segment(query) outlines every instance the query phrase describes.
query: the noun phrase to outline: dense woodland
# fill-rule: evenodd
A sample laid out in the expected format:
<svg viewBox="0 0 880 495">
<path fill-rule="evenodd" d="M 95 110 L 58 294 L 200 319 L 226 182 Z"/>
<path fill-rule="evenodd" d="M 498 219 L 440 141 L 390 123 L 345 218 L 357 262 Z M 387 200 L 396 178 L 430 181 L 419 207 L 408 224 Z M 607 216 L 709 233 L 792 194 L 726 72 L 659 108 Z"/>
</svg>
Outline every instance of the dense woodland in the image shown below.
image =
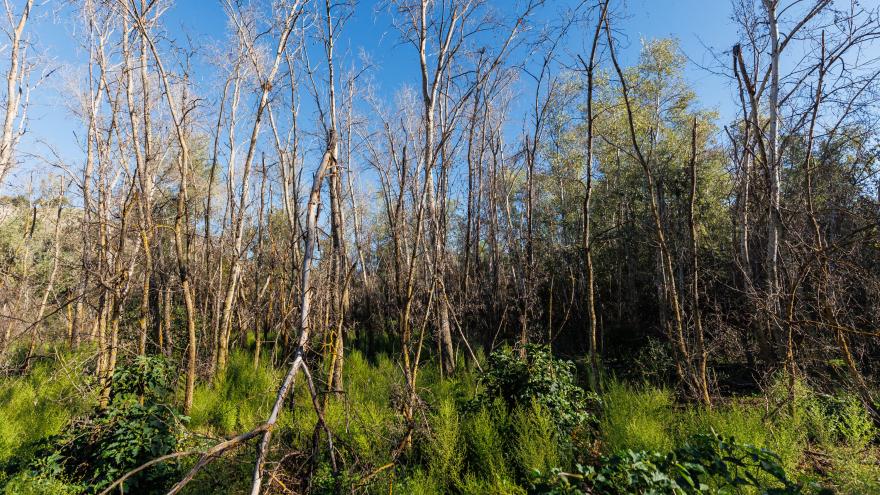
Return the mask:
<svg viewBox="0 0 880 495">
<path fill-rule="evenodd" d="M 220 0 L 203 6 L 224 11 L 227 22 L 216 43 L 199 43 L 165 20 L 173 0 L 9 0 L 2 15 L 0 174 L 7 192 L 0 205 L 0 489 L 8 493 L 554 493 L 880 493 L 880 137 L 880 6 L 868 0 L 732 0 L 737 35 L 703 70 L 724 76 L 736 115 L 721 117 L 714 102 L 700 101 L 684 73 L 693 66 L 674 39 L 641 40 L 619 28 L 631 7 L 618 0 L 361 0 Z M 398 88 L 381 88 L 383 69 L 339 42 L 363 9 L 378 12 L 408 80 Z M 24 151 L 31 107 L 52 84 L 65 89 L 57 111 L 76 123 L 78 152 L 69 156 L 47 140 Z M 62 77 L 30 31 L 34 17 L 61 11 L 83 60 Z"/>
</svg>

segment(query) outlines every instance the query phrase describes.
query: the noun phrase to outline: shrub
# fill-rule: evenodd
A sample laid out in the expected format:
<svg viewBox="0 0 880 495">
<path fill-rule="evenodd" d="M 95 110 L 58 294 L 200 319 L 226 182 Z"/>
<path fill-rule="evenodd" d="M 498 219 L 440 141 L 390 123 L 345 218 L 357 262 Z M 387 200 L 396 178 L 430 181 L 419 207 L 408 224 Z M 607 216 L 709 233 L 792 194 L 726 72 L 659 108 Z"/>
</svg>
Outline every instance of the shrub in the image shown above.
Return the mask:
<svg viewBox="0 0 880 495">
<path fill-rule="evenodd" d="M 435 477 L 427 474 L 419 468 L 413 472 L 406 479 L 402 481 L 396 492 L 414 495 L 439 495 L 446 493 L 442 486 L 441 481 Z"/>
<path fill-rule="evenodd" d="M 469 471 L 487 480 L 494 481 L 506 479 L 510 475 L 505 457 L 505 437 L 503 433 L 507 428 L 507 414 L 502 405 L 499 407 L 493 404 L 482 408 L 467 417 L 464 422 L 463 431 L 467 446 L 467 462 Z"/>
<path fill-rule="evenodd" d="M 480 377 L 479 383 L 486 388 L 482 396 L 476 400 L 490 402 L 497 398 L 504 400 L 512 410 L 517 405 L 529 407 L 534 402 L 544 407 L 550 415 L 553 423 L 561 429 L 569 431 L 576 426 L 586 423 L 592 423 L 596 420 L 593 413 L 598 405 L 598 398 L 593 394 L 588 394 L 576 384 L 575 367 L 572 362 L 553 358 L 549 346 L 526 344 L 522 350 L 524 355 L 517 349 L 506 347 L 494 352 L 489 356 L 487 369 Z"/>
<path fill-rule="evenodd" d="M 265 420 L 274 401 L 277 385 L 275 372 L 267 365 L 253 367 L 253 359 L 243 352 L 234 352 L 231 357 L 223 374 L 216 379 L 213 384 L 200 385 L 195 389 L 191 424 L 194 429 L 202 429 L 208 432 L 224 435 L 234 434 L 253 427 Z"/>
<path fill-rule="evenodd" d="M 837 493 L 846 494 L 880 493 L 880 468 L 876 461 L 876 451 L 872 450 L 870 445 L 876 435 L 876 429 L 868 413 L 859 399 L 853 395 L 830 396 L 811 394 L 803 399 L 806 416 L 806 424 L 811 438 L 818 443 L 818 448 L 825 451 L 824 458 L 830 464 L 826 481 L 832 485 Z"/>
<path fill-rule="evenodd" d="M 579 465 L 574 473 L 565 473 L 557 468 L 545 474 L 535 472 L 532 487 L 533 493 L 582 495 L 589 493 L 600 493 L 610 495 L 622 495 L 636 493 L 683 495 L 707 493 L 739 493 L 751 489 L 767 494 L 794 495 L 802 493 L 802 488 L 788 479 L 777 455 L 769 451 L 712 434 L 692 436 L 684 446 L 664 455 L 656 451 L 626 451 L 601 459 L 597 467 Z"/>
<path fill-rule="evenodd" d="M 426 445 L 426 451 L 429 468 L 428 472 L 432 477 L 442 480 L 451 481 L 457 479 L 462 467 L 464 457 L 460 442 L 460 418 L 453 402 L 445 399 L 440 404 L 437 410 L 431 417 L 431 433 Z"/>
<path fill-rule="evenodd" d="M 839 397 L 830 397 L 823 401 L 818 401 L 818 407 L 823 410 L 821 415 L 822 421 L 828 431 L 829 437 L 848 447 L 858 450 L 864 450 L 876 436 L 876 428 L 870 416 L 862 403 L 856 396 L 844 395 Z"/>
<path fill-rule="evenodd" d="M 372 402 L 367 402 L 350 406 L 344 396 L 332 396 L 327 398 L 323 412 L 324 418 L 334 437 L 334 449 L 347 466 L 345 472 L 336 473 L 340 478 L 350 474 L 351 480 L 335 480 L 343 486 L 347 486 L 360 476 L 364 476 L 378 468 L 392 461 L 392 454 L 402 436 L 401 420 L 387 404 L 382 405 Z M 312 445 L 314 430 L 317 420 L 311 401 L 306 397 L 301 396 L 300 403 L 292 417 L 292 425 L 289 431 L 295 434 L 291 438 L 291 444 L 306 449 Z M 325 444 L 321 449 L 322 460 L 329 447 Z M 381 478 L 373 477 L 373 482 L 378 482 Z M 322 441 L 327 437 L 321 435 Z"/>
<path fill-rule="evenodd" d="M 504 479 L 485 479 L 469 474 L 464 479 L 460 484 L 459 491 L 462 495 L 483 495 L 487 494 L 500 495 L 525 495 L 527 491 L 508 480 Z"/>
<path fill-rule="evenodd" d="M 173 397 L 170 376 L 172 369 L 163 358 L 138 356 L 130 363 L 117 369 L 112 378 L 112 396 L 109 406 L 59 435 L 45 439 L 35 451 L 34 459 L 30 463 L 29 470 L 37 479 L 70 480 L 88 487 L 87 493 L 96 492 L 123 474 L 147 461 L 174 451 L 187 419 L 169 405 Z M 153 493 L 175 477 L 175 463 L 164 463 L 129 478 L 125 484 L 125 490 L 141 493 Z"/>
<path fill-rule="evenodd" d="M 392 453 L 405 433 L 406 428 L 401 416 L 391 405 L 392 389 L 399 379 L 399 372 L 387 357 L 379 356 L 374 366 L 355 350 L 346 355 L 345 382 L 345 394 L 332 394 L 321 397 L 324 418 L 334 437 L 334 448 L 346 466 L 345 471 L 334 476 L 331 484 L 344 487 L 359 483 L 358 477 L 367 475 L 376 469 L 389 463 L 392 459 Z M 317 417 L 304 380 L 299 379 L 291 395 L 294 407 L 283 414 L 278 426 L 281 438 L 290 445 L 305 450 L 311 448 L 317 423 Z M 391 471 L 385 471 L 382 476 L 371 477 L 367 484 L 379 484 Z M 322 455 L 327 452 L 325 446 L 321 446 Z M 431 436 L 426 434 L 423 438 L 426 442 Z M 329 481 L 321 485 L 327 488 Z"/>
<path fill-rule="evenodd" d="M 372 365 L 358 350 L 347 351 L 345 359 L 344 378 L 346 395 L 351 402 L 359 404 L 368 403 L 373 403 L 384 407 L 388 406 L 392 389 L 398 384 L 402 382 L 402 376 L 394 361 L 384 354 L 376 356 L 376 365 Z"/>
<path fill-rule="evenodd" d="M 710 410 L 700 407 L 688 407 L 685 411 L 678 414 L 677 428 L 681 441 L 694 434 L 716 432 L 720 435 L 735 438 L 742 442 L 771 450 L 780 456 L 783 467 L 787 470 L 795 470 L 801 458 L 805 437 L 804 430 L 799 421 L 793 421 L 788 413 L 780 410 L 773 418 L 765 418 L 765 410 L 753 401 L 744 400 L 719 405 Z"/>
<path fill-rule="evenodd" d="M 186 495 L 215 495 L 221 493 L 248 493 L 251 486 L 251 477 L 253 470 L 254 453 L 252 449 L 238 449 L 224 454 L 203 468 L 195 478 L 187 485 L 183 491 Z M 182 474 L 192 468 L 197 461 L 197 457 L 193 456 L 181 461 L 181 471 L 170 481 L 175 482 L 181 478 Z M 183 446 L 178 447 L 183 450 Z"/>
<path fill-rule="evenodd" d="M 82 493 L 83 487 L 77 485 L 69 484 L 54 478 L 41 475 L 35 475 L 28 472 L 24 472 L 17 475 L 6 483 L 2 493 L 5 495 L 77 495 Z"/>
<path fill-rule="evenodd" d="M 675 371 L 675 362 L 673 358 L 674 354 L 667 340 L 662 340 L 649 336 L 644 346 L 639 349 L 630 366 L 625 368 L 627 378 L 640 382 L 644 381 L 659 386 L 664 386 L 674 383 Z"/>
<path fill-rule="evenodd" d="M 29 457 L 29 453 L 22 450 L 30 449 L 41 440 L 60 433 L 71 417 L 88 409 L 94 402 L 93 394 L 80 392 L 88 389 L 81 373 L 58 365 L 59 361 L 77 361 L 81 356 L 59 354 L 58 361 L 53 362 L 41 361 L 33 366 L 27 376 L 11 378 L 0 384 L 0 471 L 4 471 L 3 464 L 16 458 Z"/>
</svg>

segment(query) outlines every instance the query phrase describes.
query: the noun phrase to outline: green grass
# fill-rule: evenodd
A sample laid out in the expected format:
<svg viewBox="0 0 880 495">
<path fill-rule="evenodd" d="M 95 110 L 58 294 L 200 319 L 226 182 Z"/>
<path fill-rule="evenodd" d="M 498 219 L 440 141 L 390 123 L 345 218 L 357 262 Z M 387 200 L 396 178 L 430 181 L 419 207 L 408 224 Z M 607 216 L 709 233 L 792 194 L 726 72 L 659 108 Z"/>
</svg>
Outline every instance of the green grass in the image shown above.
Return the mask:
<svg viewBox="0 0 880 495">
<path fill-rule="evenodd" d="M 504 432 L 507 428 L 506 424 L 508 420 L 506 412 L 502 404 L 492 404 L 483 407 L 474 413 L 465 418 L 463 425 L 463 435 L 466 445 L 466 461 L 468 469 L 472 474 L 467 483 L 472 484 L 477 480 L 485 480 L 489 482 L 499 482 L 509 479 L 512 473 L 505 457 L 506 449 Z"/>
<path fill-rule="evenodd" d="M 14 456 L 24 455 L 20 450 L 38 441 L 60 433 L 70 419 L 94 406 L 96 394 L 88 381 L 82 377 L 88 372 L 83 369 L 85 352 L 69 353 L 58 349 L 56 361 L 39 360 L 34 363 L 27 375 L 0 380 L 0 467 Z"/>
<path fill-rule="evenodd" d="M 195 388 L 190 427 L 194 430 L 211 435 L 228 435 L 251 429 L 265 420 L 268 416 L 275 398 L 278 385 L 279 373 L 265 365 L 254 368 L 252 356 L 242 352 L 234 352 L 231 356 L 224 374 L 216 378 L 213 383 L 202 383 Z"/>
<path fill-rule="evenodd" d="M 611 380 L 602 396 L 603 410 L 599 424 L 599 434 L 605 453 L 613 453 L 627 449 L 637 451 L 642 450 L 669 451 L 675 446 L 675 438 L 669 427 L 673 422 L 675 416 L 673 408 L 673 396 L 670 390 L 646 386 L 635 386 L 616 380 Z"/>
</svg>

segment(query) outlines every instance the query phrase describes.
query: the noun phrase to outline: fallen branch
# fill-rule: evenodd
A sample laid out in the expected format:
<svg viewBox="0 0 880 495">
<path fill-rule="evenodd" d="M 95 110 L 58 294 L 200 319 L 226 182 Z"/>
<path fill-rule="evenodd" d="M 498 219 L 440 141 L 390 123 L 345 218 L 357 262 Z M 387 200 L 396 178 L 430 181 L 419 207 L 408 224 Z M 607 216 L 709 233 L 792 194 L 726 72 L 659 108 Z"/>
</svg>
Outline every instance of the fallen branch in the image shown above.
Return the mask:
<svg viewBox="0 0 880 495">
<path fill-rule="evenodd" d="M 172 495 L 178 492 L 190 481 L 191 481 L 197 472 L 214 459 L 224 452 L 241 444 L 265 431 L 268 425 L 264 424 L 252 430 L 217 444 L 205 452 L 195 450 L 189 451 L 176 452 L 155 458 L 143 464 L 128 472 L 116 480 L 97 495 L 107 495 L 115 488 L 122 485 L 125 481 L 136 474 L 153 466 L 172 459 L 193 455 L 202 454 L 201 458 L 185 477 L 180 481 L 169 491 L 168 495 Z"/>
<path fill-rule="evenodd" d="M 242 434 L 216 445 L 204 453 L 194 467 L 177 483 L 172 488 L 167 495 L 174 495 L 184 488 L 194 477 L 201 469 L 218 457 L 226 451 L 235 447 L 269 430 L 271 425 L 265 423 L 250 431 Z"/>
<path fill-rule="evenodd" d="M 151 460 L 130 471 L 116 480 L 114 482 L 97 495 L 107 495 L 117 486 L 122 485 L 128 478 L 152 466 L 171 459 L 199 454 L 201 451 L 184 451 L 182 452 L 177 452 L 165 455 Z"/>
<path fill-rule="evenodd" d="M 310 331 L 309 322 L 311 299 L 313 291 L 310 285 L 310 274 L 313 257 L 322 182 L 329 169 L 336 164 L 337 137 L 332 129 L 328 135 L 327 146 L 319 166 L 315 172 L 306 210 L 306 227 L 304 231 L 304 248 L 301 273 L 301 296 L 299 329 L 300 333 L 297 346 L 292 363 L 279 390 L 262 439 L 258 451 L 252 479 L 251 495 L 259 495 L 262 487 L 263 469 L 271 440 L 272 429 L 277 420 L 286 398 L 293 385 L 297 373 L 302 367 L 308 379 L 310 391 L 317 415 L 331 441 L 330 450 L 335 472 L 335 460 L 332 449 L 332 440 L 329 430 L 323 422 L 323 416 L 318 405 L 313 383 L 304 362 L 304 352 L 309 341 Z"/>
<path fill-rule="evenodd" d="M 390 462 L 376 469 L 361 479 L 355 488 L 361 488 L 367 486 L 372 478 L 373 478 L 385 471 L 395 466 L 395 462 Z"/>
</svg>

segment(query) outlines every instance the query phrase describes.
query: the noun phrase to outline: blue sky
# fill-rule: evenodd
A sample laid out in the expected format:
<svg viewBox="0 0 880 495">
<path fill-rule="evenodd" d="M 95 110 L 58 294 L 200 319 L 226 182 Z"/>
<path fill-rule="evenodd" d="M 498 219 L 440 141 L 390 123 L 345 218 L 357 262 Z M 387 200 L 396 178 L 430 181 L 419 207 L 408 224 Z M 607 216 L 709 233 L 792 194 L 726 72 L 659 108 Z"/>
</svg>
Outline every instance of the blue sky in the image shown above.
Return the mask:
<svg viewBox="0 0 880 495">
<path fill-rule="evenodd" d="M 625 9 L 627 17 L 619 21 L 617 26 L 625 35 L 621 48 L 624 64 L 633 62 L 638 53 L 641 39 L 673 37 L 678 39 L 682 50 L 693 63 L 688 66 L 687 78 L 696 89 L 702 106 L 719 110 L 724 121 L 731 116 L 734 108 L 728 80 L 704 70 L 698 66 L 714 64 L 711 52 L 720 53 L 730 49 L 736 38 L 736 30 L 730 19 L 730 0 L 626 0 Z M 37 8 L 31 27 L 37 48 L 51 67 L 62 68 L 32 94 L 29 131 L 21 146 L 22 153 L 47 155 L 44 142 L 51 143 L 61 155 L 76 160 L 81 154 L 73 134 L 79 131 L 80 125 L 65 108 L 64 74 L 74 72 L 85 63 L 86 58 L 74 36 L 78 21 L 69 17 L 69 11 L 61 8 L 58 0 L 50 0 Z M 418 75 L 412 46 L 401 44 L 387 14 L 375 0 L 360 0 L 354 16 L 345 27 L 337 46 L 338 64 L 344 66 L 359 59 L 361 52 L 366 53 L 374 63 L 373 78 L 378 91 L 390 95 L 405 82 L 417 80 Z M 181 39 L 186 33 L 199 45 L 208 46 L 223 39 L 226 26 L 226 17 L 219 0 L 178 0 L 163 18 L 170 34 Z M 26 164 L 8 178 L 8 183 L 20 186 L 33 169 L 39 167 L 37 160 L 25 157 Z M 543 16 L 548 18 L 574 0 L 548 0 Z M 581 45 L 566 46 L 568 53 L 580 52 Z M 489 0 L 499 7 L 513 0 Z"/>
</svg>

